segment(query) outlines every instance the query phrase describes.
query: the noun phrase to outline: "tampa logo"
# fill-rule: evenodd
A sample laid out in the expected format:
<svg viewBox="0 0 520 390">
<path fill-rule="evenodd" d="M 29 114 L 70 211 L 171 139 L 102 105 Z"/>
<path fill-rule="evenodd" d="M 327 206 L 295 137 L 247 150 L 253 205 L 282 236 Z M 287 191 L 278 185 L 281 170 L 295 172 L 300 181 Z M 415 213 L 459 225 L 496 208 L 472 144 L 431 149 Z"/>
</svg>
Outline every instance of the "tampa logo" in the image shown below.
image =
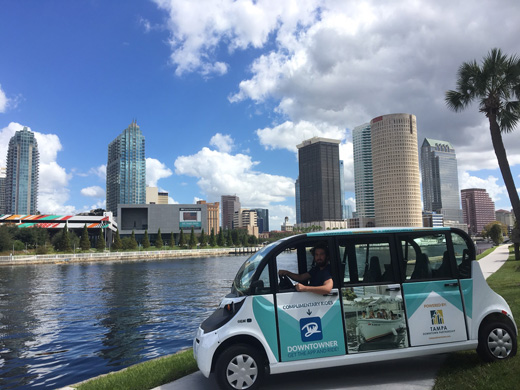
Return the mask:
<svg viewBox="0 0 520 390">
<path fill-rule="evenodd" d="M 431 321 L 432 325 L 440 325 L 444 324 L 444 319 L 442 310 L 432 310 L 430 311 L 431 317 Z"/>
</svg>

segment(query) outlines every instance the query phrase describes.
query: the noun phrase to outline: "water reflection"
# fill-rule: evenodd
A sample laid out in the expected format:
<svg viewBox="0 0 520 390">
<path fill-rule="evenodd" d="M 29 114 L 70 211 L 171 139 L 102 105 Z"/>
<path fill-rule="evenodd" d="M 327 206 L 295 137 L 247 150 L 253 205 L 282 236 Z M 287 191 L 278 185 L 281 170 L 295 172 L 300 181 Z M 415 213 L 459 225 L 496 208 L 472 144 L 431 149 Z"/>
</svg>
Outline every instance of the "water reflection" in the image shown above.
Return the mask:
<svg viewBox="0 0 520 390">
<path fill-rule="evenodd" d="M 245 256 L 133 262 L 115 262 L 84 264 L 65 264 L 7 267 L 0 267 L 0 389 L 40 388 L 57 388 L 158 356 L 172 353 L 182 348 L 191 346 L 193 336 L 198 326 L 214 309 L 222 297 L 228 293 L 234 276 Z"/>
</svg>

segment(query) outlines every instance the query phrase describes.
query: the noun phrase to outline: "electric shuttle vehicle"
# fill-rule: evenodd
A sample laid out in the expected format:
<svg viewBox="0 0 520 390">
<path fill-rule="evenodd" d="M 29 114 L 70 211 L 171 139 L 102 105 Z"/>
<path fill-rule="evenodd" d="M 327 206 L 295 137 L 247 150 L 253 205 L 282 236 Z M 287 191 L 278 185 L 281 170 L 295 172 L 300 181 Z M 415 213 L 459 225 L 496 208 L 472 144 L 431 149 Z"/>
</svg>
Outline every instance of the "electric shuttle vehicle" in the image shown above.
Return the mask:
<svg viewBox="0 0 520 390">
<path fill-rule="evenodd" d="M 200 325 L 193 343 L 195 356 L 200 370 L 207 378 L 213 373 L 221 389 L 257 389 L 266 375 L 473 349 L 486 361 L 502 360 L 515 355 L 517 350 L 517 328 L 508 305 L 503 298 L 490 289 L 475 258 L 475 247 L 469 236 L 461 230 L 445 227 L 441 228 L 383 228 L 336 230 L 296 235 L 267 245 L 244 262 L 233 281 L 230 294 L 224 298 L 215 312 Z M 313 265 L 312 247 L 328 247 L 330 268 L 334 284 L 331 293 L 324 295 L 308 292 L 297 292 L 287 276 L 279 277 L 278 270 L 283 269 L 298 274 L 306 273 Z"/>
</svg>

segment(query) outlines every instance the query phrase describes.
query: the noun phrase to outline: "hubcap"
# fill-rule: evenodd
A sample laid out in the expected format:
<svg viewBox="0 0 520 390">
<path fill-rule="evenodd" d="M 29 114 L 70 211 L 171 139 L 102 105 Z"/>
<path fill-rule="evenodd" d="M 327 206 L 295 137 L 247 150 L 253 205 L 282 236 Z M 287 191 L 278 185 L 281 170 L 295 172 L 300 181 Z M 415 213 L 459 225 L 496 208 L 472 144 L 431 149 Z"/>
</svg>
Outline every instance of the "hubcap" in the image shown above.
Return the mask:
<svg viewBox="0 0 520 390">
<path fill-rule="evenodd" d="M 246 354 L 241 354 L 232 359 L 229 363 L 226 371 L 226 375 L 228 382 L 233 388 L 242 390 L 247 389 L 254 384 L 258 374 L 258 369 L 255 360 L 250 356 Z"/>
<path fill-rule="evenodd" d="M 504 329 L 500 328 L 496 328 L 489 333 L 488 340 L 488 347 L 490 351 L 496 358 L 501 359 L 508 357 L 513 347 L 512 339 L 509 333 Z"/>
</svg>

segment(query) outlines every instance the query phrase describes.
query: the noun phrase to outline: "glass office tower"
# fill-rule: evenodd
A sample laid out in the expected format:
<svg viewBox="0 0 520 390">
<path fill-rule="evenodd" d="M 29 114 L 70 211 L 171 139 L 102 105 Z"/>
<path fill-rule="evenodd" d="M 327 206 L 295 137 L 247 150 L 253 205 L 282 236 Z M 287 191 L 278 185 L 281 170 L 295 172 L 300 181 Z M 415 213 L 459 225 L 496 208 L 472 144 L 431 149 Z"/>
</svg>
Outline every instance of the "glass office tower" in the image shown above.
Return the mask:
<svg viewBox="0 0 520 390">
<path fill-rule="evenodd" d="M 9 140 L 7 159 L 7 168 L 5 184 L 5 206 L 7 214 L 20 214 L 24 215 L 37 213 L 38 182 L 39 176 L 39 154 L 37 142 L 33 133 L 25 127 L 21 131 L 17 131 L 13 137 Z"/>
<path fill-rule="evenodd" d="M 435 212 L 443 215 L 445 220 L 463 222 L 463 216 L 461 206 L 458 178 L 457 162 L 454 147 L 448 142 L 425 138 L 421 148 L 421 166 L 423 193 L 423 204 L 425 212 Z"/>
<path fill-rule="evenodd" d="M 368 122 L 353 129 L 352 133 L 353 139 L 354 172 L 355 180 L 356 213 L 359 218 L 374 218 L 375 216 L 372 158 L 372 153 L 370 125 Z"/>
<path fill-rule="evenodd" d="M 117 204 L 146 204 L 146 172 L 145 149 L 145 139 L 136 121 L 132 121 L 129 127 L 122 132 L 116 139 L 109 144 L 108 149 L 107 174 L 106 181 L 106 211 L 112 211 L 117 217 Z"/>
</svg>

